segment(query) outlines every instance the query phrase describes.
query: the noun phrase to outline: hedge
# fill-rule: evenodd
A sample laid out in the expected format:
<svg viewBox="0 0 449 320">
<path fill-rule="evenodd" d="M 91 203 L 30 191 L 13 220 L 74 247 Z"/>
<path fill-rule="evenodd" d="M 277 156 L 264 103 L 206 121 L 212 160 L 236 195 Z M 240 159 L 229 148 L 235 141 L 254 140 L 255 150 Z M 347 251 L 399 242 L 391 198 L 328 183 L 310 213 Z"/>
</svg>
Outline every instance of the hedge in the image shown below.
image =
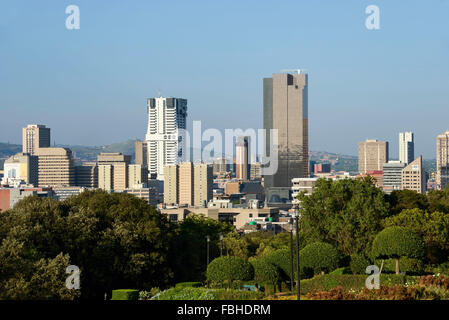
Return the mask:
<svg viewBox="0 0 449 320">
<path fill-rule="evenodd" d="M 175 285 L 176 288 L 180 288 L 193 287 L 201 287 L 204 285 L 200 282 L 180 282 Z"/>
<path fill-rule="evenodd" d="M 112 295 L 111 300 L 138 300 L 139 296 L 139 291 L 134 289 L 118 289 L 112 291 Z"/>
<path fill-rule="evenodd" d="M 152 300 L 258 300 L 262 298 L 264 294 L 261 292 L 256 292 L 243 290 L 221 289 L 192 288 L 191 288 L 172 288 L 165 290 L 153 297 Z"/>
<path fill-rule="evenodd" d="M 300 280 L 300 293 L 303 295 L 317 291 L 327 291 L 337 287 L 341 287 L 345 290 L 351 290 L 349 289 L 359 290 L 364 288 L 366 279 L 369 275 L 336 275 L 329 274 L 325 275 L 318 275 L 311 279 Z M 421 277 L 417 276 L 413 276 L 389 274 L 381 274 L 380 279 L 380 285 L 387 286 L 392 286 L 396 284 L 406 284 L 411 285 L 417 283 Z"/>
</svg>

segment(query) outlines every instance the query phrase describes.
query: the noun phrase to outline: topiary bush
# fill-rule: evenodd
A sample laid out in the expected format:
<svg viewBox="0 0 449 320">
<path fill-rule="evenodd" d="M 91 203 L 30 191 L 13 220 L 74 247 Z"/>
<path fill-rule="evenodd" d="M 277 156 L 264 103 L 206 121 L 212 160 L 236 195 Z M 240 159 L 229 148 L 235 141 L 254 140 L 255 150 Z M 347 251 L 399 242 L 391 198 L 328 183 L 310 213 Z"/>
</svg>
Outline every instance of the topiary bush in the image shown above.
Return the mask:
<svg viewBox="0 0 449 320">
<path fill-rule="evenodd" d="M 339 251 L 331 245 L 327 243 L 321 242 L 315 242 L 304 247 L 299 253 L 300 265 L 304 272 L 307 272 L 307 270 L 311 270 L 315 274 L 323 273 L 327 273 L 334 270 L 338 268 L 341 259 L 341 255 Z"/>
<path fill-rule="evenodd" d="M 265 256 L 265 261 L 274 265 L 278 267 L 280 274 L 281 281 L 289 281 L 291 277 L 290 250 L 286 249 L 279 249 L 272 252 L 270 253 Z M 293 259 L 294 265 L 294 273 L 296 270 L 295 265 L 295 254 Z"/>
<path fill-rule="evenodd" d="M 272 285 L 275 291 L 276 286 L 279 282 L 281 278 L 280 271 L 278 267 L 269 262 L 263 258 L 258 258 L 260 259 L 255 259 L 251 261 L 251 263 L 254 269 L 254 280 L 263 284 Z"/>
<path fill-rule="evenodd" d="M 254 270 L 252 265 L 248 262 L 241 258 L 233 256 L 225 256 L 214 259 L 208 266 L 207 269 L 207 280 L 215 282 L 224 282 L 226 279 L 231 287 L 234 280 L 240 280 L 245 281 L 252 280 L 254 276 Z"/>
<path fill-rule="evenodd" d="M 395 266 L 396 275 L 400 273 L 399 264 L 399 260 L 401 257 L 405 257 L 417 259 L 424 259 L 426 252 L 425 244 L 419 235 L 409 229 L 402 227 L 394 226 L 386 228 L 375 237 L 372 247 L 372 255 L 374 259 L 388 259 L 390 258 L 395 259 L 396 268 Z"/>
<path fill-rule="evenodd" d="M 352 254 L 350 258 L 350 268 L 353 274 L 365 274 L 366 268 L 370 265 L 372 265 L 371 261 L 368 258 L 361 254 Z"/>
<path fill-rule="evenodd" d="M 111 300 L 138 300 L 139 298 L 139 292 L 138 290 L 130 289 L 118 289 L 112 291 L 112 295 Z"/>
</svg>

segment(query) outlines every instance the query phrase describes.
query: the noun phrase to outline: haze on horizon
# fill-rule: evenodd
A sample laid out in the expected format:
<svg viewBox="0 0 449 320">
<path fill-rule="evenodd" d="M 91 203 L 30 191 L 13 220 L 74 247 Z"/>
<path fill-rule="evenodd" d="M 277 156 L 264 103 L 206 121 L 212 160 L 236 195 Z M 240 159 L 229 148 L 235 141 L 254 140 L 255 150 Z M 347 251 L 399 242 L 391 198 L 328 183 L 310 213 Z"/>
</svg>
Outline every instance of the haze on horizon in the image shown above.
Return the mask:
<svg viewBox="0 0 449 320">
<path fill-rule="evenodd" d="M 434 159 L 436 134 L 449 130 L 449 1 L 444 0 L 395 2 L 382 0 L 317 1 L 229 1 L 225 2 L 197 1 L 150 1 L 115 2 L 103 0 L 35 1 L 18 0 L 3 4 L 0 17 L 0 142 L 21 143 L 21 130 L 26 124 L 37 123 L 46 125 L 52 129 L 52 143 L 71 145 L 104 145 L 136 138 L 143 139 L 147 128 L 146 99 L 158 95 L 188 98 L 188 124 L 201 119 L 203 128 L 262 128 L 262 79 L 283 69 L 304 68 L 309 72 L 309 149 L 357 155 L 357 142 L 369 138 L 390 141 L 390 158 L 398 158 L 398 132 L 413 131 L 415 135 L 415 154 Z M 380 7 L 380 30 L 366 30 L 365 25 L 365 8 L 372 3 Z M 81 30 L 67 30 L 65 8 L 72 3 L 80 7 Z"/>
</svg>

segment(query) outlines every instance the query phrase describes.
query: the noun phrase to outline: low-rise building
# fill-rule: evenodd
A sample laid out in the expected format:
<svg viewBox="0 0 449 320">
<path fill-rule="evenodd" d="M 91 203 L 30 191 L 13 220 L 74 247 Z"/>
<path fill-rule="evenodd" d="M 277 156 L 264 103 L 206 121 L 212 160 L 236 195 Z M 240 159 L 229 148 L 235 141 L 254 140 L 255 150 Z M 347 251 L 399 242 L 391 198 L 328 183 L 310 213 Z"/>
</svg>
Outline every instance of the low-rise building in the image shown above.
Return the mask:
<svg viewBox="0 0 449 320">
<path fill-rule="evenodd" d="M 241 230 L 246 224 L 255 219 L 270 218 L 274 222 L 278 220 L 279 214 L 279 208 L 274 207 L 260 208 L 214 208 L 187 207 L 183 208 L 166 208 L 161 209 L 161 213 L 167 215 L 169 221 L 174 222 L 182 221 L 189 215 L 194 214 L 200 214 L 210 218 L 224 222 L 231 222 L 237 230 Z"/>
</svg>

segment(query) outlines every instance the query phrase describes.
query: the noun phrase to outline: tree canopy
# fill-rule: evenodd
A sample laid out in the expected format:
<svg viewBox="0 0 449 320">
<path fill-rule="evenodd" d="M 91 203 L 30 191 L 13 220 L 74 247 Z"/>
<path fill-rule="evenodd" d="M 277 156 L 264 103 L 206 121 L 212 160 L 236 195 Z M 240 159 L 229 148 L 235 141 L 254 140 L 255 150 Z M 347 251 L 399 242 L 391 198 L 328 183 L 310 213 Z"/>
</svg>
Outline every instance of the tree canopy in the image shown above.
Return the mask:
<svg viewBox="0 0 449 320">
<path fill-rule="evenodd" d="M 348 256 L 355 253 L 363 253 L 367 254 L 370 250 L 373 239 L 382 228 L 382 220 L 389 216 L 389 207 L 385 199 L 384 193 L 378 188 L 374 186 L 371 177 L 359 179 L 346 179 L 335 181 L 328 179 L 318 179 L 312 195 L 300 194 L 298 198 L 301 202 L 300 234 L 303 234 L 306 243 L 310 244 L 316 241 L 322 241 L 332 244 L 343 253 Z"/>
</svg>

